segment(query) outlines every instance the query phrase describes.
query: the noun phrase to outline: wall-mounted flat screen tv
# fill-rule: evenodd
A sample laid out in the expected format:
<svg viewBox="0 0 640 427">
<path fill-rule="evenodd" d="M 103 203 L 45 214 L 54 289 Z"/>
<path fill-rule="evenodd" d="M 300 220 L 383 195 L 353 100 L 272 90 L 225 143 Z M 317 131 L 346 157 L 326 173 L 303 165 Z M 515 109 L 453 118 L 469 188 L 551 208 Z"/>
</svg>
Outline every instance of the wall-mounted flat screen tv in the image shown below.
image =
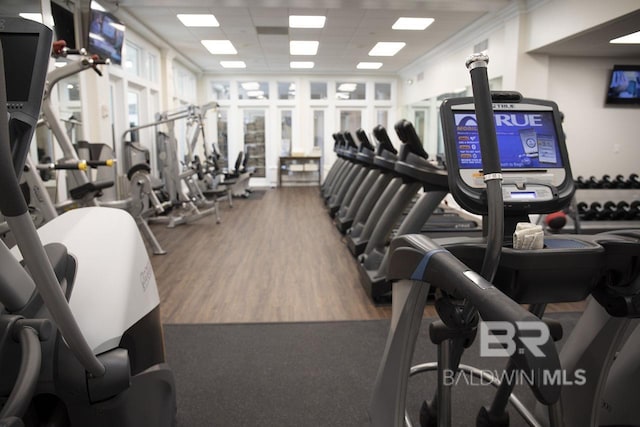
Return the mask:
<svg viewBox="0 0 640 427">
<path fill-rule="evenodd" d="M 51 11 L 53 16 L 55 36 L 56 40 L 65 40 L 67 48 L 73 49 L 77 49 L 76 42 L 74 24 L 74 17 L 73 12 L 58 4 L 51 1 Z"/>
<path fill-rule="evenodd" d="M 606 100 L 606 104 L 615 105 L 633 105 L 640 106 L 640 65 L 615 65 L 610 75 Z"/>
<path fill-rule="evenodd" d="M 110 58 L 112 63 L 120 65 L 122 61 L 122 49 L 124 38 L 125 26 L 113 15 L 107 12 L 91 9 L 89 30 L 88 49 L 91 54 L 97 54 L 104 58 Z"/>
</svg>

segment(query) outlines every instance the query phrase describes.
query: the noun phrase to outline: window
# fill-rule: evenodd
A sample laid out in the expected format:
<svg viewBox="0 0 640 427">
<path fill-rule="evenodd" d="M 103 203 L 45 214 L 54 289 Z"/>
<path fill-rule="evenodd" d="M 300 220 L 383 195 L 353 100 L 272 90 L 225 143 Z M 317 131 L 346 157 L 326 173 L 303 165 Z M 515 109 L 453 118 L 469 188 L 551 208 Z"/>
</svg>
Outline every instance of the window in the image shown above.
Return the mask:
<svg viewBox="0 0 640 427">
<path fill-rule="evenodd" d="M 265 109 L 248 109 L 244 111 L 244 148 L 245 158 L 248 158 L 247 166 L 251 166 L 255 167 L 254 177 L 266 177 L 265 158 Z"/>
<path fill-rule="evenodd" d="M 376 100 L 391 100 L 391 84 L 389 83 L 375 83 L 374 90 L 375 91 L 374 98 Z"/>
<path fill-rule="evenodd" d="M 313 143 L 314 149 L 317 148 L 322 152 L 323 145 L 324 139 L 324 110 L 314 110 L 313 115 Z"/>
<path fill-rule="evenodd" d="M 365 83 L 343 82 L 336 82 L 336 99 L 341 100 L 364 100 L 366 94 L 365 87 Z"/>
<path fill-rule="evenodd" d="M 295 99 L 296 91 L 296 87 L 295 83 L 291 82 L 278 82 L 278 100 L 291 100 Z"/>
<path fill-rule="evenodd" d="M 230 100 L 230 83 L 227 81 L 213 81 L 210 85 L 213 99 L 218 100 Z"/>
<path fill-rule="evenodd" d="M 194 74 L 181 66 L 174 63 L 174 86 L 177 97 L 182 100 L 186 100 L 188 102 L 193 102 L 197 99 L 196 86 L 196 79 Z"/>
<path fill-rule="evenodd" d="M 241 100 L 269 100 L 269 86 L 268 82 L 247 81 L 239 83 L 238 92 L 238 98 Z"/>
<path fill-rule="evenodd" d="M 148 66 L 147 69 L 148 79 L 154 82 L 158 82 L 159 78 L 158 71 L 158 60 L 157 56 L 151 53 L 147 53 L 147 62 Z"/>
<path fill-rule="evenodd" d="M 228 163 L 228 113 L 226 109 L 218 109 L 216 113 L 217 113 L 217 147 L 219 151 L 220 157 L 219 165 L 227 165 Z"/>
<path fill-rule="evenodd" d="M 376 112 L 376 125 L 381 125 L 387 129 L 389 129 L 388 116 L 389 118 L 389 111 L 385 109 L 377 109 Z"/>
<path fill-rule="evenodd" d="M 128 113 L 127 118 L 128 122 L 128 126 L 130 128 L 139 126 L 140 122 L 140 103 L 139 96 L 138 92 L 132 91 L 128 91 L 127 95 Z M 134 142 L 138 141 L 138 134 L 136 130 L 131 133 L 131 141 Z"/>
<path fill-rule="evenodd" d="M 362 114 L 360 110 L 340 110 L 340 131 L 349 131 L 353 133 L 358 129 L 362 127 Z"/>
<path fill-rule="evenodd" d="M 328 98 L 327 93 L 327 83 L 323 82 L 310 82 L 310 96 L 312 100 L 325 100 Z"/>
<path fill-rule="evenodd" d="M 141 52 L 141 48 L 134 44 L 126 41 L 125 48 L 125 59 L 123 64 L 125 69 L 128 73 L 136 76 L 140 76 L 141 67 L 140 60 Z"/>
<path fill-rule="evenodd" d="M 291 155 L 291 148 L 292 126 L 292 110 L 281 110 L 281 156 L 287 156 Z"/>
</svg>

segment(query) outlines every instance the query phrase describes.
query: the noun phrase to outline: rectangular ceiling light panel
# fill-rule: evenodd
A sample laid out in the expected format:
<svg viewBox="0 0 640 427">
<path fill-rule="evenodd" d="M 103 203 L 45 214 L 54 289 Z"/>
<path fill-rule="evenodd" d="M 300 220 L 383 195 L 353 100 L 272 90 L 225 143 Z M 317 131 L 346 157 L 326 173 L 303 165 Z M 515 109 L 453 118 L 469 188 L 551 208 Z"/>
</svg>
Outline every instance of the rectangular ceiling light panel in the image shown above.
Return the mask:
<svg viewBox="0 0 640 427">
<path fill-rule="evenodd" d="M 401 17 L 393 24 L 392 29 L 397 30 L 424 30 L 434 22 L 434 18 L 423 18 L 405 17 Z"/>
<path fill-rule="evenodd" d="M 213 14 L 177 14 L 177 18 L 187 27 L 219 27 L 219 23 Z"/>
<path fill-rule="evenodd" d="M 406 44 L 405 42 L 378 42 L 371 50 L 368 55 L 371 56 L 393 56 L 397 54 Z"/>
<path fill-rule="evenodd" d="M 201 42 L 208 51 L 212 54 L 229 55 L 233 55 L 237 54 L 237 51 L 233 45 L 229 40 L 201 40 Z"/>
<path fill-rule="evenodd" d="M 610 40 L 611 45 L 612 44 L 640 44 L 640 31 L 639 31 L 623 36 Z"/>
<path fill-rule="evenodd" d="M 224 68 L 246 68 L 246 65 L 244 61 L 220 61 L 220 65 Z"/>
<path fill-rule="evenodd" d="M 314 62 L 310 61 L 291 61 L 290 64 L 290 68 L 295 69 L 310 69 L 314 67 Z"/>
<path fill-rule="evenodd" d="M 378 69 L 382 67 L 383 63 L 381 62 L 359 62 L 357 65 L 357 69 Z"/>
<path fill-rule="evenodd" d="M 290 41 L 290 55 L 304 55 L 309 56 L 316 55 L 319 45 L 319 41 Z"/>
<path fill-rule="evenodd" d="M 323 28 L 325 24 L 326 18 L 325 16 L 309 16 L 293 15 L 289 15 L 289 28 Z"/>
</svg>

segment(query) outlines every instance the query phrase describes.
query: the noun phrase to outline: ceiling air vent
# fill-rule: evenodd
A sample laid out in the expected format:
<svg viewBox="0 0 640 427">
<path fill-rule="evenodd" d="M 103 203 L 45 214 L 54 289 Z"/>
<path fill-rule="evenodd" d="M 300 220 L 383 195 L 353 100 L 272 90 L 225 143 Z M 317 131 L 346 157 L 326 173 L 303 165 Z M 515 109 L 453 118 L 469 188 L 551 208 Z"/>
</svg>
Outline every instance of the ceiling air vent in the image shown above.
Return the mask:
<svg viewBox="0 0 640 427">
<path fill-rule="evenodd" d="M 288 32 L 289 28 L 287 27 L 283 27 L 263 26 L 257 26 L 256 29 L 258 35 L 288 35 Z"/>
</svg>

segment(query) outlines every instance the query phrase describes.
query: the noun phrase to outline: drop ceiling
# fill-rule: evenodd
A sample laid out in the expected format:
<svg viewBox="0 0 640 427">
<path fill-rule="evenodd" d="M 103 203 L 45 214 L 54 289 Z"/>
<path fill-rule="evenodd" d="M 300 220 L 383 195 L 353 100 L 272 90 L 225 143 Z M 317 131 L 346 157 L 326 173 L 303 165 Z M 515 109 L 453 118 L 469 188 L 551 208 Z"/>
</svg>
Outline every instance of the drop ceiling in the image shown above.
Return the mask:
<svg viewBox="0 0 640 427">
<path fill-rule="evenodd" d="M 511 5 L 511 0 L 256 0 L 199 0 L 121 0 L 118 7 L 135 17 L 205 72 L 230 72 L 219 65 L 222 60 L 243 60 L 246 64 L 245 73 L 300 73 L 289 68 L 290 61 L 314 61 L 314 69 L 303 71 L 314 73 L 357 73 L 394 74 L 484 15 Z M 213 13 L 221 26 L 216 28 L 187 28 L 175 16 L 180 13 Z M 326 15 L 326 26 L 321 29 L 288 29 L 288 15 Z M 433 17 L 436 21 L 424 31 L 404 31 L 392 30 L 392 26 L 399 17 Z M 199 42 L 204 39 L 229 39 L 238 51 L 238 55 L 211 55 Z M 371 57 L 367 54 L 378 41 L 405 42 L 406 46 L 394 57 Z M 314 56 L 293 56 L 288 53 L 290 40 L 319 40 L 318 54 Z M 377 70 L 356 70 L 356 64 L 366 62 L 382 62 L 383 66 Z M 113 0 L 106 0 L 101 3 L 109 10 L 116 10 Z"/>
</svg>

